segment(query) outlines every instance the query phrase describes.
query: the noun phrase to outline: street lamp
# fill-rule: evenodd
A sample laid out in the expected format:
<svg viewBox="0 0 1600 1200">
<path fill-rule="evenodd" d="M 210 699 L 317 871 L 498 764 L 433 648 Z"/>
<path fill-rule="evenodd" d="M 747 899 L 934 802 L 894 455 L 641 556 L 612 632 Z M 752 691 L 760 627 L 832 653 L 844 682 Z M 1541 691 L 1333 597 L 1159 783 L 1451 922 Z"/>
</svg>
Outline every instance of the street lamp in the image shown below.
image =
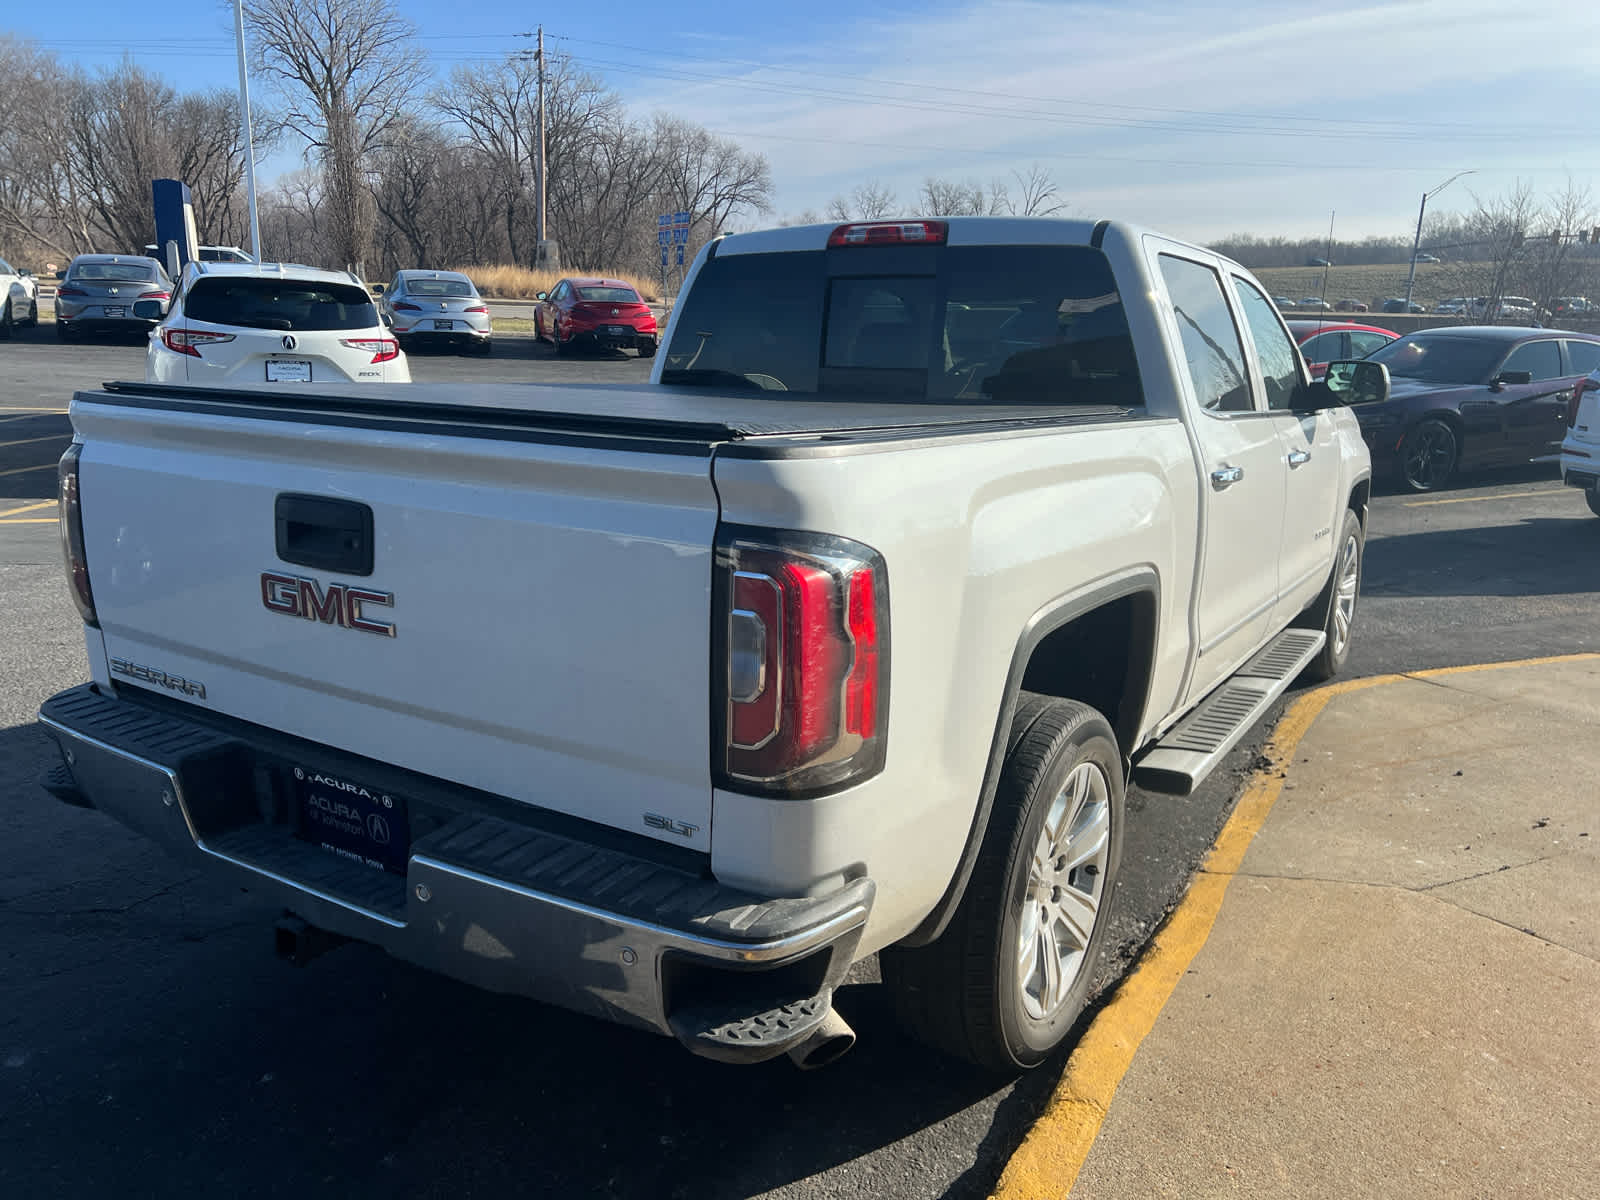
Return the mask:
<svg viewBox="0 0 1600 1200">
<path fill-rule="evenodd" d="M 242 0 L 234 0 L 242 128 L 246 165 L 246 183 L 251 255 L 257 262 L 261 262 L 260 239 L 256 187 L 256 178 L 248 87 Z"/>
<path fill-rule="evenodd" d="M 1426 205 L 1429 199 L 1443 190 L 1456 180 L 1475 171 L 1466 170 L 1457 173 L 1438 186 L 1422 194 L 1408 275 L 1405 297 L 1405 313 L 1410 314 L 1418 254 L 1420 249 L 1420 238 Z"/>
</svg>

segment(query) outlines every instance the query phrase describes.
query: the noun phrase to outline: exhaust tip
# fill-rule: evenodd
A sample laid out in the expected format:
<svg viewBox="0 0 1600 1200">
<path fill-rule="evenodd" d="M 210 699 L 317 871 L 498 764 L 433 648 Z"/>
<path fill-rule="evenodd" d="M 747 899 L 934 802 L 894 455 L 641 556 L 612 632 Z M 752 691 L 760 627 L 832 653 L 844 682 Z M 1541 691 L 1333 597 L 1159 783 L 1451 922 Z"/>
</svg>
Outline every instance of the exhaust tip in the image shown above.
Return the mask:
<svg viewBox="0 0 1600 1200">
<path fill-rule="evenodd" d="M 856 1043 L 856 1034 L 847 1022 L 831 1007 L 826 1017 L 806 1039 L 785 1053 L 801 1070 L 814 1070 L 830 1065 L 846 1054 Z"/>
</svg>

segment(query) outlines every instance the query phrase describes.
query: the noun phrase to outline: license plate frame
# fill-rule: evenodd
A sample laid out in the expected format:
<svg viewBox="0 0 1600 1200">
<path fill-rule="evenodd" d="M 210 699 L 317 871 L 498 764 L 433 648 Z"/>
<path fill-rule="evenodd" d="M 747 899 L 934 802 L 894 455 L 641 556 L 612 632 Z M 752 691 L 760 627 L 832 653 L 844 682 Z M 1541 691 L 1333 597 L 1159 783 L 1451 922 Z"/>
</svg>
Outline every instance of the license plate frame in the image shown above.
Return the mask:
<svg viewBox="0 0 1600 1200">
<path fill-rule="evenodd" d="M 102 305 L 103 315 L 107 318 L 126 318 L 128 311 L 127 306 L 121 305 Z"/>
<path fill-rule="evenodd" d="M 434 319 L 432 328 L 436 331 L 453 331 L 455 327 L 455 321 L 452 319 Z"/>
<path fill-rule="evenodd" d="M 265 382 L 312 382 L 312 363 L 308 360 L 268 359 L 265 364 Z"/>
<path fill-rule="evenodd" d="M 603 330 L 607 336 L 616 337 L 630 337 L 634 335 L 635 331 L 632 327 L 621 325 L 606 325 Z"/>
<path fill-rule="evenodd" d="M 369 784 L 329 772 L 305 763 L 292 767 L 299 836 L 332 855 L 358 866 L 405 876 L 409 858 L 410 834 L 406 799 Z"/>
</svg>

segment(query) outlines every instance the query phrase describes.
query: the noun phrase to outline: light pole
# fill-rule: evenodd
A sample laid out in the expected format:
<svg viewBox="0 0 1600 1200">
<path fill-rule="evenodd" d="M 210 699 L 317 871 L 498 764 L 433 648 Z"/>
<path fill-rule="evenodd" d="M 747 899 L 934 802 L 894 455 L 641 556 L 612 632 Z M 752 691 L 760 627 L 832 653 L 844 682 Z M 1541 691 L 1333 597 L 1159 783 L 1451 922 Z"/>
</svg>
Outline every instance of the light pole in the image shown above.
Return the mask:
<svg viewBox="0 0 1600 1200">
<path fill-rule="evenodd" d="M 1438 186 L 1422 194 L 1408 275 L 1405 297 L 1405 313 L 1410 314 L 1418 254 L 1420 249 L 1420 238 L 1426 206 L 1429 199 L 1443 190 L 1456 180 L 1468 174 L 1476 173 L 1472 170 L 1465 170 L 1457 173 Z"/>
<path fill-rule="evenodd" d="M 252 131 L 248 88 L 242 0 L 235 0 L 235 11 L 242 127 L 246 165 L 246 181 L 251 255 L 258 263 L 261 259 L 260 241 Z"/>
</svg>

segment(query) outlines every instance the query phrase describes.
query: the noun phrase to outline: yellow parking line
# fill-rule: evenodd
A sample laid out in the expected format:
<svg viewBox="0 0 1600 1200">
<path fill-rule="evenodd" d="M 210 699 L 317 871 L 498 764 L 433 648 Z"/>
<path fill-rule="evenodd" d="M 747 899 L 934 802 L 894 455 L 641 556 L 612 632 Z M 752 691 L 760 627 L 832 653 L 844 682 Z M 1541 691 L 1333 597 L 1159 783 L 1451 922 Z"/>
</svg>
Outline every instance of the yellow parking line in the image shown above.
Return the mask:
<svg viewBox="0 0 1600 1200">
<path fill-rule="evenodd" d="M 58 464 L 53 462 L 35 466 L 15 468 L 0 471 L 0 477 L 15 475 L 45 470 L 55 470 Z"/>
<path fill-rule="evenodd" d="M 28 504 L 0 512 L 0 518 L 10 517 L 29 512 L 35 511 L 41 508 L 55 505 L 57 501 L 53 499 Z"/>
<path fill-rule="evenodd" d="M 24 415 L 52 414 L 67 415 L 70 409 L 6 406 L 0 406 L 0 414 L 7 414 L 0 419 L 19 419 Z M 16 417 L 9 415 L 17 413 Z"/>
<path fill-rule="evenodd" d="M 1062 1076 L 1048 1104 L 1007 1165 L 990 1200 L 1028 1200 L 1068 1196 L 1092 1147 L 1120 1082 L 1173 991 L 1209 936 L 1233 877 L 1282 790 L 1284 775 L 1271 766 L 1255 773 L 1184 897 L 1071 1053 Z M 1337 696 L 1406 680 L 1552 663 L 1600 659 L 1600 653 L 1583 653 L 1379 676 L 1331 685 L 1309 693 L 1294 703 L 1280 720 L 1263 754 L 1273 765 L 1290 762 L 1299 743 L 1328 703 Z"/>
<path fill-rule="evenodd" d="M 1563 486 L 1559 488 L 1516 493 L 1505 493 L 1493 495 L 1406 502 L 1402 506 L 1411 507 L 1453 504 L 1518 498 L 1526 496 L 1538 496 L 1560 494 L 1571 490 Z"/>
<path fill-rule="evenodd" d="M 38 437 L 4 442 L 0 442 L 0 448 L 6 448 L 48 441 L 55 441 L 71 437 L 70 432 L 44 437 Z"/>
<path fill-rule="evenodd" d="M 58 518 L 20 518 L 18 519 L 0 519 L 0 525 L 31 524 L 54 524 L 58 523 Z"/>
</svg>

